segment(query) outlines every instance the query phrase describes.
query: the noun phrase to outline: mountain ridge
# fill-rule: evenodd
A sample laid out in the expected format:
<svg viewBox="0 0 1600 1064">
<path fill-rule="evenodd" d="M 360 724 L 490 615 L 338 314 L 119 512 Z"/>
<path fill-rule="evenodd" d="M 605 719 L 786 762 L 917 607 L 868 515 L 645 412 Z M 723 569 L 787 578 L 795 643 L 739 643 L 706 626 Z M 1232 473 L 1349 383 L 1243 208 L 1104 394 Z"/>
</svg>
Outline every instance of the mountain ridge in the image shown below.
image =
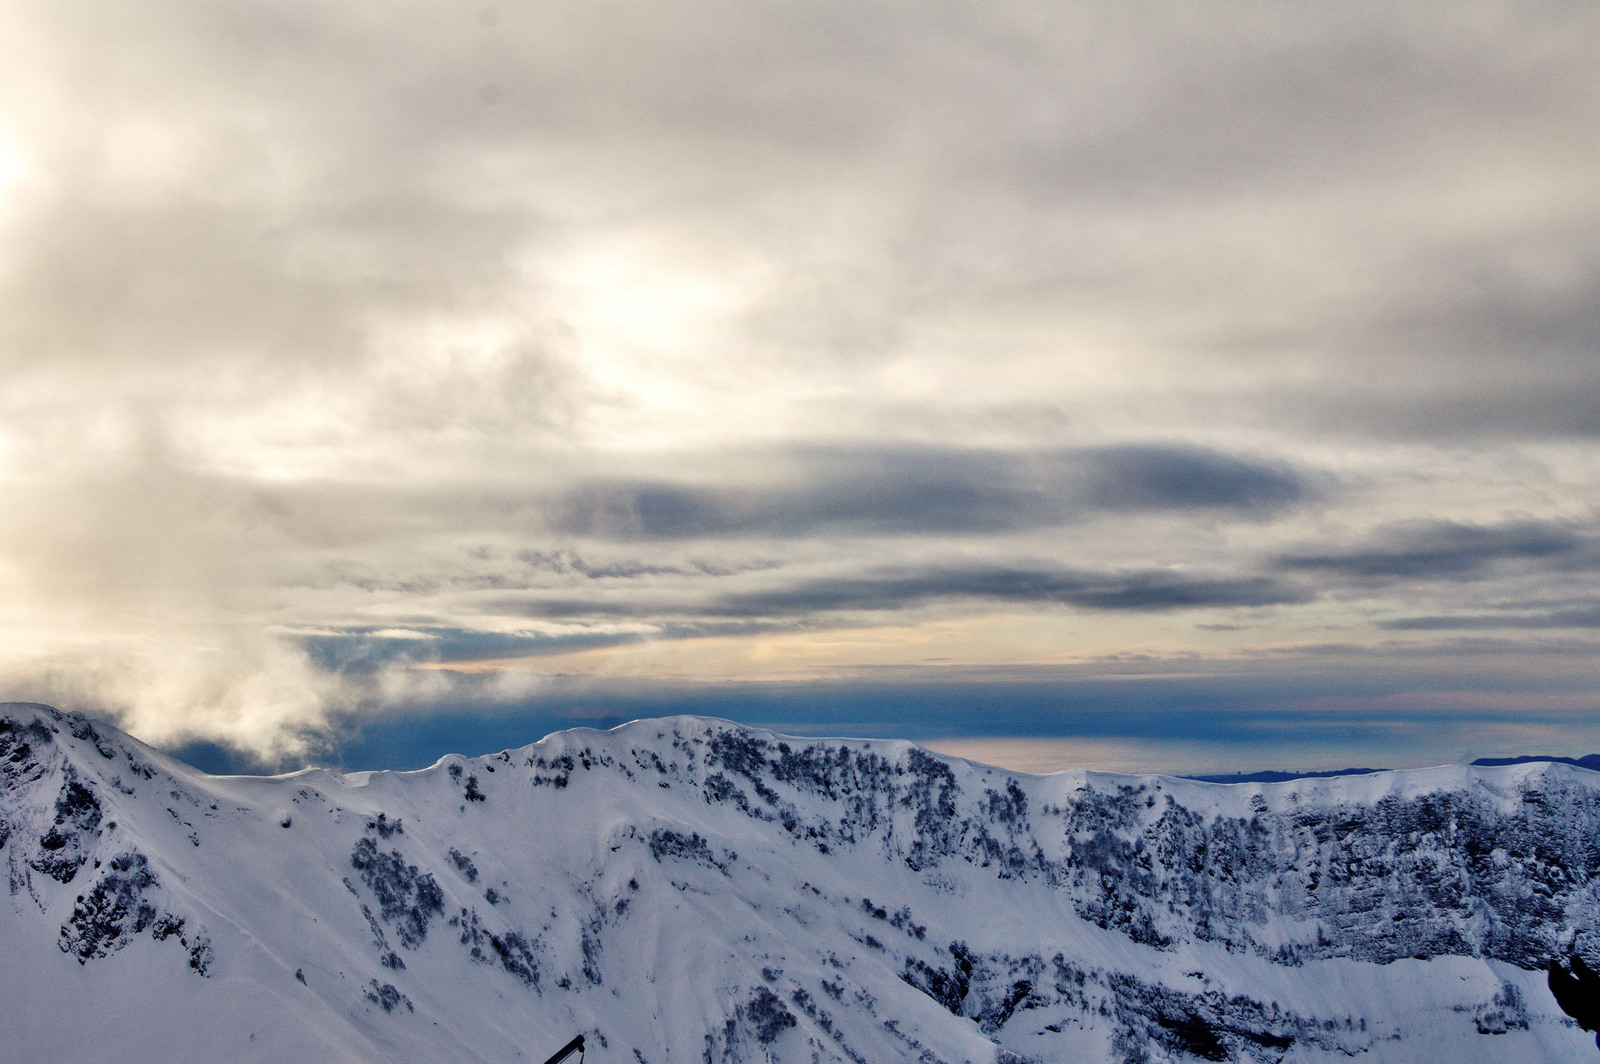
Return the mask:
<svg viewBox="0 0 1600 1064">
<path fill-rule="evenodd" d="M 1549 755 L 1522 755 L 1506 757 L 1482 757 L 1474 760 L 1470 765 L 1484 767 L 1501 767 L 1540 762 L 1548 762 L 1572 765 L 1594 771 L 1600 771 L 1600 754 L 1590 754 L 1577 758 Z"/>
<path fill-rule="evenodd" d="M 104 725 L 37 705 L 0 704 L 0 846 L 11 891 L 0 929 L 11 956 L 0 983 L 11 1002 L 2 1041 L 34 1060 L 73 1059 L 115 1043 L 128 1060 L 285 1059 L 539 1060 L 580 1032 L 596 1061 L 1165 1061 L 1598 1059 L 1594 1046 L 1549 993 L 1547 967 L 1596 957 L 1600 791 L 1591 772 L 1560 764 L 1444 768 L 1238 786 L 1078 770 L 1036 777 L 931 754 L 905 741 L 794 738 L 698 716 L 636 721 L 605 733 L 581 728 L 478 759 L 449 755 L 423 771 L 340 773 L 315 768 L 280 777 L 208 777 Z M 46 1022 L 51 1003 L 80 1002 L 71 1024 Z"/>
</svg>

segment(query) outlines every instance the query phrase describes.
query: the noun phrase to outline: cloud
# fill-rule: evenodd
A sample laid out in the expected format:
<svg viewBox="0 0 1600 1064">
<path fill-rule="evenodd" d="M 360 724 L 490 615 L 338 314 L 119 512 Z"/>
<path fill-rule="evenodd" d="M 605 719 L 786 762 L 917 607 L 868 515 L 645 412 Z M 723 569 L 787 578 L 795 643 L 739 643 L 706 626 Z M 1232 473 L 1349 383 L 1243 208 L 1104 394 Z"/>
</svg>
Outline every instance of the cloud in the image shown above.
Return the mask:
<svg viewBox="0 0 1600 1064">
<path fill-rule="evenodd" d="M 1226 575 L 1174 569 L 1089 570 L 1052 565 L 931 562 L 920 567 L 858 568 L 823 577 L 777 582 L 765 580 L 750 590 L 726 591 L 714 580 L 711 587 L 680 585 L 675 592 L 662 590 L 618 597 L 530 593 L 492 601 L 493 610 L 542 619 L 576 621 L 600 618 L 634 618 L 660 626 L 649 634 L 661 638 L 688 638 L 713 634 L 745 634 L 777 630 L 763 623 L 727 622 L 725 618 L 810 627 L 827 623 L 828 613 L 910 610 L 937 603 L 970 603 L 1058 606 L 1094 611 L 1160 612 L 1189 609 L 1256 607 L 1308 602 L 1313 592 L 1297 583 L 1263 575 Z M 535 643 L 552 643 L 551 636 L 535 635 L 508 637 L 488 634 L 486 640 L 514 639 L 525 642 L 531 654 Z"/>
<path fill-rule="evenodd" d="M 1086 496 L 1092 505 L 1109 510 L 1226 510 L 1271 515 L 1319 495 L 1311 478 L 1285 464 L 1255 461 L 1202 448 L 1145 445 L 1104 448 L 1084 455 L 1089 481 Z"/>
<path fill-rule="evenodd" d="M 1481 578 L 1499 564 L 1521 562 L 1539 562 L 1552 567 L 1592 552 L 1592 540 L 1566 525 L 1529 520 L 1489 526 L 1442 521 L 1410 522 L 1387 527 L 1362 544 L 1329 552 L 1290 553 L 1280 556 L 1279 565 L 1291 571 L 1310 571 L 1376 581 L 1412 579 L 1428 580 Z"/>
<path fill-rule="evenodd" d="M 319 668 L 352 679 L 399 667 L 422 665 L 445 666 L 495 660 L 534 658 L 630 644 L 645 641 L 745 635 L 779 630 L 781 626 L 743 621 L 687 620 L 653 616 L 645 607 L 586 602 L 548 603 L 535 601 L 514 612 L 543 619 L 554 617 L 582 617 L 579 623 L 509 631 L 425 624 L 403 630 L 354 627 L 288 635 Z M 638 619 L 633 623 L 592 620 L 618 616 Z"/>
<path fill-rule="evenodd" d="M 1282 462 L 1263 462 L 1195 446 L 1130 445 L 1079 450 L 1026 453 L 927 447 L 915 448 L 807 449 L 794 455 L 797 472 L 779 471 L 779 484 L 742 488 L 703 487 L 665 481 L 598 481 L 579 486 L 558 497 L 553 506 L 555 530 L 566 534 L 621 539 L 682 539 L 745 536 L 999 534 L 1078 521 L 1102 513 L 1219 511 L 1244 520 L 1270 517 L 1320 494 L 1312 478 Z"/>
<path fill-rule="evenodd" d="M 656 628 L 578 628 L 565 631 L 533 632 L 508 632 L 440 626 L 423 626 L 406 630 L 355 628 L 296 635 L 292 637 L 320 668 L 349 676 L 381 669 L 418 664 L 441 664 L 521 657 L 617 645 L 655 634 Z"/>
<path fill-rule="evenodd" d="M 1195 608 L 1275 605 L 1306 600 L 1305 591 L 1266 577 L 1219 577 L 1159 570 L 1098 573 L 1060 568 L 1024 568 L 981 565 L 881 572 L 806 582 L 791 586 L 728 596 L 707 605 L 705 611 L 713 615 L 764 616 L 832 611 L 897 610 L 945 600 L 980 600 L 1009 603 L 1064 605 L 1089 610 L 1154 612 Z"/>
<path fill-rule="evenodd" d="M 1444 615 L 1418 616 L 1381 621 L 1377 625 L 1385 630 L 1402 631 L 1436 631 L 1498 629 L 1508 630 L 1525 629 L 1600 628 L 1600 605 L 1561 609 Z"/>
<path fill-rule="evenodd" d="M 1255 639 L 1293 646 L 1340 629 L 1358 646 L 1388 625 L 1425 644 L 1450 626 L 1499 626 L 1516 646 L 1582 617 L 1595 569 L 1593 446 L 1600 407 L 1600 181 L 1600 12 L 1577 4 L 1513 13 L 1479 4 L 1341 5 L 1337 11 L 1225 3 L 1155 21 L 1136 9 L 1011 2 L 922 10 L 871 1 L 839 8 L 698 0 L 671 9 L 623 0 L 478 10 L 401 0 L 379 8 L 274 0 L 218 6 L 67 0 L 0 12 L 0 344 L 0 681 L 11 694 L 106 708 L 161 742 L 192 736 L 271 752 L 311 743 L 354 705 L 381 716 L 443 683 L 427 666 L 588 650 L 594 668 L 662 641 L 693 671 L 696 635 L 760 641 L 799 628 L 938 625 L 1025 614 L 994 646 L 950 639 L 951 658 L 1148 651 L 1247 657 Z M 1239 623 L 1195 629 L 1195 609 L 1236 610 Z M 1095 614 L 1094 635 L 1066 631 L 1075 613 Z"/>
</svg>

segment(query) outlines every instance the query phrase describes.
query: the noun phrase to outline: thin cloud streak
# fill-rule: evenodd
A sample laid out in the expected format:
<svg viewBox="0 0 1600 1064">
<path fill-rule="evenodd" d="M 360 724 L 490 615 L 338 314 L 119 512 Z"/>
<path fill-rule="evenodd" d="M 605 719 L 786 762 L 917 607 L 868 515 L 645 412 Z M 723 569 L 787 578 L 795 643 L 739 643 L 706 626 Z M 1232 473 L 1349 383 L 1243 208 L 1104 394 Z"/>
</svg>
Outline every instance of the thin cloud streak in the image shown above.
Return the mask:
<svg viewBox="0 0 1600 1064">
<path fill-rule="evenodd" d="M 1447 631 L 1470 630 L 1565 629 L 1600 628 L 1600 605 L 1587 607 L 1529 612 L 1480 613 L 1473 614 L 1422 616 L 1395 619 L 1378 622 L 1379 627 L 1392 631 Z"/>
<path fill-rule="evenodd" d="M 1255 607 L 1306 601 L 1305 591 L 1263 577 L 1221 578 L 1163 571 L 1097 573 L 1060 569 L 969 567 L 869 574 L 850 578 L 812 581 L 796 586 L 726 598 L 709 606 L 708 613 L 762 616 L 784 613 L 805 614 L 844 610 L 894 610 L 952 598 L 1064 605 L 1093 610 L 1160 611 L 1214 607 Z"/>
</svg>

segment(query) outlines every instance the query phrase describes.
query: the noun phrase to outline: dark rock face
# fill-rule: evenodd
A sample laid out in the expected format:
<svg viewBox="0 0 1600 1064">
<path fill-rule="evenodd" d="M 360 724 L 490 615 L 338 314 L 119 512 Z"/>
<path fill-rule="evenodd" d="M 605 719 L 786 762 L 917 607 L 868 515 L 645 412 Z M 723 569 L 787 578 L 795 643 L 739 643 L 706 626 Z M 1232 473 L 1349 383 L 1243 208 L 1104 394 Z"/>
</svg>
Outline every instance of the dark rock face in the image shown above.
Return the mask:
<svg viewBox="0 0 1600 1064">
<path fill-rule="evenodd" d="M 1090 896 L 1079 912 L 1096 922 L 1159 945 L 1162 909 L 1180 918 L 1176 930 L 1290 964 L 1313 958 L 1342 957 L 1377 962 L 1445 955 L 1485 956 L 1537 970 L 1553 955 L 1566 912 L 1593 905 L 1600 862 L 1600 836 L 1577 826 L 1600 822 L 1600 799 L 1592 790 L 1551 785 L 1523 791 L 1517 811 L 1506 815 L 1470 793 L 1433 793 L 1409 800 L 1386 796 L 1371 807 L 1346 805 L 1282 815 L 1205 819 L 1171 802 L 1155 821 L 1136 822 L 1137 808 L 1149 797 L 1141 787 L 1113 798 L 1082 802 L 1061 814 L 1069 832 L 1090 839 L 1067 860 L 1067 880 Z M 1317 938 L 1270 952 L 1252 933 L 1271 913 L 1317 921 Z"/>
<path fill-rule="evenodd" d="M 758 1042 L 765 1044 L 772 1044 L 784 1030 L 795 1027 L 797 1022 L 794 1016 L 784 1005 L 781 999 L 764 985 L 755 989 L 753 997 L 742 1007 L 741 1016 L 748 1023 Z"/>
<path fill-rule="evenodd" d="M 80 899 L 69 922 L 61 928 L 60 949 L 76 956 L 82 963 L 93 957 L 103 956 L 125 944 L 130 936 L 153 926 L 159 913 L 149 897 L 157 882 L 143 853 L 123 853 L 114 858 L 91 890 Z M 164 938 L 171 933 L 164 925 L 157 937 Z"/>
<path fill-rule="evenodd" d="M 1064 1005 L 1079 1012 L 1114 1015 L 1121 1032 L 1113 1047 L 1124 1062 L 1148 1060 L 1148 1047 L 1157 1046 L 1178 1059 L 1224 1060 L 1279 1059 L 1295 1043 L 1344 1054 L 1358 1053 L 1368 1042 L 1364 1022 L 1350 1017 L 1329 1018 L 1294 1013 L 1272 1004 L 1207 988 L 1187 993 L 1124 973 L 1080 966 L 1059 953 L 1048 959 L 1041 956 L 977 955 L 956 941 L 948 949 L 949 964 L 941 967 L 908 957 L 902 979 L 926 993 L 953 1014 L 973 1020 L 984 1033 L 996 1033 L 1022 1013 Z"/>
<path fill-rule="evenodd" d="M 525 986 L 536 992 L 540 990 L 541 966 L 538 954 L 543 950 L 543 942 L 537 935 L 530 938 L 520 931 L 509 930 L 499 935 L 484 929 L 477 910 L 464 908 L 448 920 L 448 926 L 459 929 L 459 943 L 467 948 L 473 961 L 483 964 L 491 964 L 497 961 L 503 970 L 519 979 Z"/>
<path fill-rule="evenodd" d="M 394 928 L 401 945 L 408 949 L 416 949 L 426 937 L 430 916 L 443 914 L 443 893 L 430 873 L 420 873 L 416 865 L 406 863 L 399 851 L 381 852 L 373 839 L 364 837 L 358 841 L 351 855 L 351 866 L 361 873 L 362 880 L 377 899 L 382 919 Z"/>
<path fill-rule="evenodd" d="M 62 883 L 70 882 L 88 858 L 91 840 L 85 837 L 96 834 L 101 820 L 101 808 L 92 791 L 79 782 L 69 767 L 54 807 L 54 822 L 39 840 L 39 853 L 29 862 L 32 868 Z"/>
<path fill-rule="evenodd" d="M 479 781 L 477 775 L 468 775 L 465 781 L 463 793 L 464 800 L 468 802 L 485 802 L 488 798 L 480 789 Z M 454 782 L 461 782 L 463 771 L 460 765 L 453 764 L 448 767 L 448 774 Z M 493 771 L 492 767 L 487 770 Z"/>
<path fill-rule="evenodd" d="M 32 876 L 34 872 L 64 889 L 75 883 L 80 891 L 56 941 L 61 951 L 84 964 L 118 951 L 140 933 L 158 941 L 176 939 L 189 954 L 189 968 L 206 976 L 212 959 L 208 936 L 164 907 L 161 886 L 147 856 L 133 848 L 120 848 L 106 858 L 103 839 L 118 826 L 106 818 L 106 797 L 113 788 L 126 796 L 136 793 L 118 772 L 128 772 L 138 780 L 152 780 L 157 773 L 105 730 L 82 717 L 61 713 L 47 706 L 25 705 L 29 719 L 0 717 L 0 848 L 6 850 L 11 895 L 29 894 L 42 910 L 48 894 Z M 74 741 L 92 754 L 92 761 L 74 763 L 68 752 Z M 44 809 L 38 803 L 39 793 L 55 794 Z M 173 800 L 187 797 L 173 790 Z"/>
<path fill-rule="evenodd" d="M 706 1064 L 741 1064 L 746 1061 L 769 1059 L 762 1047 L 771 1046 L 787 1030 L 797 1026 L 798 1021 L 779 996 L 766 986 L 756 986 L 749 999 L 736 1006 L 733 1016 L 727 1019 L 720 1030 L 706 1036 L 702 1060 Z M 802 1007 L 810 1006 L 809 1014 L 816 1017 L 817 1011 L 806 998 Z"/>
<path fill-rule="evenodd" d="M 478 870 L 471 858 L 462 854 L 459 850 L 453 848 L 449 850 L 449 855 L 458 870 L 469 883 L 476 883 L 479 876 Z"/>
<path fill-rule="evenodd" d="M 410 1013 L 415 1011 L 414 1006 L 410 999 L 392 984 L 386 983 L 380 984 L 373 978 L 365 995 L 367 1000 L 374 1004 L 380 1005 L 385 1013 L 391 1013 L 402 1004 Z"/>
<path fill-rule="evenodd" d="M 716 859 L 707 840 L 694 831 L 687 835 L 671 830 L 657 829 L 651 832 L 648 842 L 650 851 L 655 860 L 660 861 L 664 858 L 691 861 L 726 873 L 726 864 Z"/>
<path fill-rule="evenodd" d="M 68 922 L 60 927 L 59 948 L 83 964 L 123 948 L 137 934 L 148 932 L 156 942 L 175 937 L 189 954 L 189 967 L 199 975 L 207 976 L 212 958 L 209 938 L 202 932 L 189 933 L 185 919 L 160 909 L 160 885 L 144 854 L 133 851 L 115 855 L 103 868 L 92 889 L 79 897 Z"/>
<path fill-rule="evenodd" d="M 504 936 L 488 935 L 489 941 L 504 970 L 516 976 L 529 986 L 537 989 L 539 985 L 539 968 L 533 946 L 518 931 L 509 931 Z"/>
<path fill-rule="evenodd" d="M 116 759 L 116 745 L 94 727 L 93 723 L 82 717 L 68 716 L 64 719 L 73 738 L 91 743 L 100 756 L 108 760 Z"/>
<path fill-rule="evenodd" d="M 1479 1009 L 1474 1017 L 1475 1026 L 1480 1034 L 1503 1034 L 1513 1030 L 1526 1030 L 1530 1024 L 1525 1001 L 1521 991 L 1515 984 L 1505 982 L 1487 1006 Z"/>
<path fill-rule="evenodd" d="M 374 820 L 367 821 L 367 830 L 375 832 L 379 838 L 386 840 L 391 839 L 395 834 L 404 834 L 403 823 L 399 818 L 391 822 L 385 813 L 379 812 Z"/>
<path fill-rule="evenodd" d="M 705 748 L 704 798 L 773 821 L 820 850 L 874 839 L 916 872 L 956 860 L 992 869 L 997 878 L 1041 879 L 1070 891 L 1079 916 L 1158 949 L 1181 937 L 1209 941 L 1289 965 L 1333 956 L 1376 962 L 1447 955 L 1483 956 L 1531 970 L 1546 967 L 1571 912 L 1600 912 L 1600 831 L 1600 793 L 1548 779 L 1522 787 L 1509 814 L 1474 792 L 1445 792 L 1273 814 L 1263 802 L 1251 817 L 1208 817 L 1184 807 L 1151 783 L 1081 790 L 1063 806 L 1033 811 L 1016 781 L 971 797 L 963 794 L 949 765 L 914 748 L 896 765 L 873 752 L 823 744 L 798 749 L 733 729 L 712 735 Z M 1257 933 L 1275 914 L 1309 922 L 1317 932 L 1301 941 L 1268 945 Z M 1046 859 L 1038 840 L 1047 833 L 1065 835 L 1071 846 L 1062 860 Z M 806 794 L 805 811 L 773 789 L 773 780 Z M 731 778 L 749 781 L 754 801 Z"/>
<path fill-rule="evenodd" d="M 950 947 L 952 963 L 950 967 L 935 966 L 919 958 L 908 957 L 901 979 L 926 994 L 954 1015 L 963 1015 L 973 973 L 973 959 L 963 943 L 953 942 Z"/>
<path fill-rule="evenodd" d="M 53 736 L 49 728 L 36 719 L 24 723 L 7 718 L 0 718 L 0 778 L 9 790 L 40 779 L 44 771 L 38 751 L 53 744 Z"/>
</svg>

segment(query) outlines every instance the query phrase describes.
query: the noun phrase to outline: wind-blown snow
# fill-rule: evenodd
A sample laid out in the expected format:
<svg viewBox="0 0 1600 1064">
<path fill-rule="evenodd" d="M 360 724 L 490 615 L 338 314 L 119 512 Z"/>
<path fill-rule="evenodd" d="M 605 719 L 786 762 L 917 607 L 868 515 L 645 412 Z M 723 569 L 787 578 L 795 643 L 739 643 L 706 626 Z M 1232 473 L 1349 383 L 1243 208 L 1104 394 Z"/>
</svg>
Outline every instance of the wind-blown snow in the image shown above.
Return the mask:
<svg viewBox="0 0 1600 1064">
<path fill-rule="evenodd" d="M 1600 1060 L 1594 1041 L 1556 1006 L 1544 969 L 1577 954 L 1600 968 L 1600 773 L 1558 764 L 1447 768 L 1239 786 L 1078 772 L 1036 778 L 933 755 L 905 742 L 791 739 L 717 720 L 682 717 L 559 733 L 524 749 L 402 773 L 304 772 L 276 778 L 207 777 L 107 727 L 36 705 L 0 705 L 0 843 L 10 894 L 0 913 L 0 1056 L 43 1063 L 111 1056 L 120 1061 L 538 1061 L 583 1032 L 590 1062 L 915 1061 L 1535 1061 Z"/>
</svg>

